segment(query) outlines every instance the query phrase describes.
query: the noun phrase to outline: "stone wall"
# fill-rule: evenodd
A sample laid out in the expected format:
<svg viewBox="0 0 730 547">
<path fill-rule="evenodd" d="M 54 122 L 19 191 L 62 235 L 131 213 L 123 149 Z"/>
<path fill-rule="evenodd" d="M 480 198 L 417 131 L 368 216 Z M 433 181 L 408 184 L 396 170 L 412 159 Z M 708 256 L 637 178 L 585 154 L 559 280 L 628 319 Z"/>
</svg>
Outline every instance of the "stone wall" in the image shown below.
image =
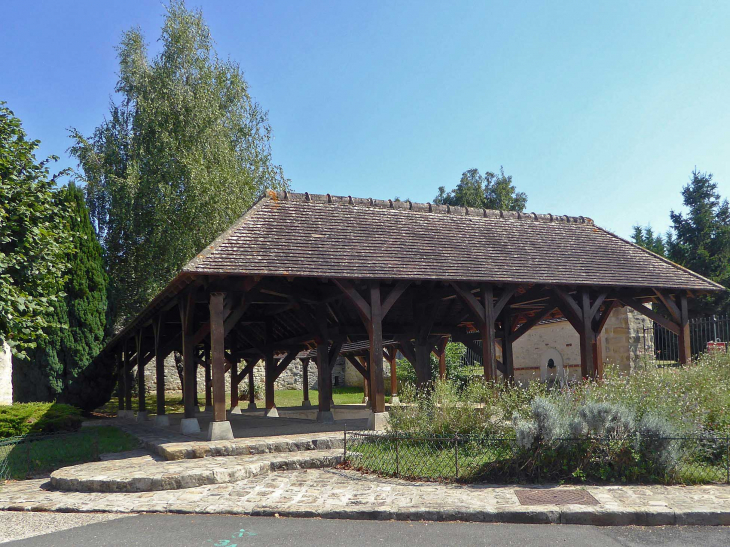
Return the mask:
<svg viewBox="0 0 730 547">
<path fill-rule="evenodd" d="M 545 361 L 551 358 L 555 361 L 562 360 L 563 369 L 568 379 L 580 378 L 580 342 L 578 334 L 568 321 L 556 321 L 534 327 L 513 344 L 516 380 L 525 381 L 544 378 Z M 651 336 L 644 337 L 644 327 L 651 327 L 651 320 L 630 308 L 614 308 L 603 329 L 601 336 L 604 363 L 617 365 L 622 372 L 627 373 L 632 371 L 643 354 L 646 345 L 646 350 L 650 355 L 653 351 L 653 340 Z"/>
<path fill-rule="evenodd" d="M 12 404 L 13 400 L 12 375 L 12 354 L 9 345 L 4 341 L 0 347 L 0 405 L 8 405 Z"/>
</svg>

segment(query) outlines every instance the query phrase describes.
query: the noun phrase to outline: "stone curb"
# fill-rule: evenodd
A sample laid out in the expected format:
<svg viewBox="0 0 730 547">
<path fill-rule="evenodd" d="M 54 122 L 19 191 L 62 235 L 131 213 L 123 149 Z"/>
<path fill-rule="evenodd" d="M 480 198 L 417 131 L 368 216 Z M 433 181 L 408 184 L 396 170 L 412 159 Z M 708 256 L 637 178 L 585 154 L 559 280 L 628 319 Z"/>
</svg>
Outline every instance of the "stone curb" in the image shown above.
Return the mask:
<svg viewBox="0 0 730 547">
<path fill-rule="evenodd" d="M 442 522 L 468 522 L 526 524 L 565 524 L 603 526 L 665 526 L 670 525 L 725 526 L 730 525 L 730 511 L 715 511 L 704 509 L 696 511 L 676 511 L 669 509 L 655 510 L 616 508 L 554 507 L 491 508 L 480 510 L 412 508 L 404 509 L 387 509 L 367 507 L 327 509 L 285 509 L 270 505 L 238 510 L 214 505 L 202 508 L 195 508 L 170 506 L 164 509 L 133 509 L 117 511 L 106 509 L 56 506 L 52 508 L 41 503 L 6 506 L 3 511 L 46 511 L 76 513 L 89 512 L 112 513 L 125 513 L 216 514 L 226 515 L 359 520 L 433 521 Z"/>
<path fill-rule="evenodd" d="M 190 460 L 144 463 L 142 474 L 137 476 L 126 476 L 107 471 L 107 462 L 102 462 L 66 467 L 53 472 L 50 479 L 51 486 L 57 490 L 75 492 L 120 493 L 147 492 L 184 489 L 213 484 L 232 483 L 276 471 L 333 467 L 342 462 L 343 456 L 337 450 L 321 451 L 310 450 L 298 454 L 294 453 L 231 458 L 224 461 L 218 459 Z"/>
</svg>

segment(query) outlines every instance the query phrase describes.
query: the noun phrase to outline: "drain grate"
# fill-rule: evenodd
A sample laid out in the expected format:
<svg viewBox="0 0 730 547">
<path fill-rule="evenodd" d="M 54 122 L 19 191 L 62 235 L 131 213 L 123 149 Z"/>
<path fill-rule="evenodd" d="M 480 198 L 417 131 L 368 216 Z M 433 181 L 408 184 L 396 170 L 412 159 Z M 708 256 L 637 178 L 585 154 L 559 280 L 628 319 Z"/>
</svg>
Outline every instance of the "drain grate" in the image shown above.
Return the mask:
<svg viewBox="0 0 730 547">
<path fill-rule="evenodd" d="M 554 489 L 523 489 L 514 491 L 521 505 L 564 505 L 568 504 L 589 505 L 598 505 L 599 501 L 588 492 L 580 489 L 566 489 L 556 488 Z"/>
</svg>

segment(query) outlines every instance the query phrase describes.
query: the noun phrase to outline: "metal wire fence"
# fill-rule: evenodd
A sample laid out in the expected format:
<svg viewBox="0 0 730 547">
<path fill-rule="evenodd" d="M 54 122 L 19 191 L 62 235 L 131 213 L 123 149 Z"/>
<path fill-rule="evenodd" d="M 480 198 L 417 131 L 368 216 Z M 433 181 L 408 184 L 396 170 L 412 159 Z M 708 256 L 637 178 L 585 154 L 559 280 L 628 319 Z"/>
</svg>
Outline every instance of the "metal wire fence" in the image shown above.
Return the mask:
<svg viewBox="0 0 730 547">
<path fill-rule="evenodd" d="M 98 459 L 99 451 L 99 437 L 98 428 L 86 428 L 79 432 L 63 432 L 44 434 L 31 434 L 0 439 L 0 480 L 32 478 L 49 472 L 63 466 L 86 461 Z"/>
<path fill-rule="evenodd" d="M 345 462 L 353 468 L 384 475 L 423 480 L 437 480 L 467 482 L 597 482 L 683 484 L 730 483 L 730 437 L 713 437 L 705 436 L 661 438 L 593 438 L 559 439 L 553 442 L 534 443 L 522 448 L 515 438 L 429 437 L 390 433 L 364 432 L 345 432 Z"/>
</svg>

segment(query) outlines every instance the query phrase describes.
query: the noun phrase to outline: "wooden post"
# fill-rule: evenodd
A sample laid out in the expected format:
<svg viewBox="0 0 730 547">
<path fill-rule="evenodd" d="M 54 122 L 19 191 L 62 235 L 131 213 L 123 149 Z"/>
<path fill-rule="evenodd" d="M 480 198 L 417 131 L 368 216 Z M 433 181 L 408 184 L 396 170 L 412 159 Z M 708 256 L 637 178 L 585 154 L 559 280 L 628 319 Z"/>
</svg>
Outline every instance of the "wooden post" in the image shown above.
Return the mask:
<svg viewBox="0 0 730 547">
<path fill-rule="evenodd" d="M 183 370 L 184 416 L 185 420 L 195 418 L 196 386 L 195 379 L 197 367 L 195 357 L 195 352 L 193 336 L 193 321 L 195 301 L 192 292 L 180 297 L 180 310 L 182 326 Z"/>
<path fill-rule="evenodd" d="M 123 360 L 123 353 L 120 351 L 116 353 L 116 360 L 118 379 L 117 391 L 118 397 L 118 408 L 119 416 L 122 417 L 124 416 L 125 404 L 125 390 L 124 388 L 125 378 Z"/>
<path fill-rule="evenodd" d="M 209 301 L 210 317 L 210 359 L 207 363 L 208 369 L 212 369 L 212 383 L 213 421 L 218 422 L 226 421 L 225 392 L 225 354 L 224 339 L 225 335 L 223 311 L 225 294 L 220 292 L 210 293 Z M 206 389 L 206 404 L 208 403 Z"/>
<path fill-rule="evenodd" d="M 389 354 L 389 359 L 391 379 L 391 404 L 394 404 L 398 402 L 398 393 L 397 370 L 397 349 L 393 347 Z"/>
<path fill-rule="evenodd" d="M 137 362 L 138 398 L 138 412 L 145 413 L 141 416 L 138 415 L 138 419 L 146 419 L 146 401 L 145 396 L 146 394 L 144 368 L 144 361 L 142 357 L 142 333 L 140 329 L 135 335 Z"/>
<path fill-rule="evenodd" d="M 302 383 L 303 399 L 302 406 L 311 406 L 311 403 L 309 399 L 309 373 L 308 371 L 310 360 L 309 358 L 301 358 L 302 370 Z"/>
<path fill-rule="evenodd" d="M 432 379 L 431 362 L 430 363 L 431 346 L 423 343 L 416 342 L 415 347 L 416 364 L 415 369 L 417 380 L 417 388 L 420 390 L 428 389 L 431 384 Z"/>
<path fill-rule="evenodd" d="M 213 405 L 213 399 L 212 395 L 213 387 L 212 383 L 211 350 L 210 344 L 206 343 L 204 346 L 204 361 L 205 383 L 205 410 L 207 411 L 212 409 Z"/>
<path fill-rule="evenodd" d="M 594 346 L 595 338 L 592 323 L 590 295 L 587 289 L 580 290 L 580 303 L 582 327 L 580 333 L 581 369 L 581 374 L 583 378 L 591 378 L 595 377 L 594 357 Z"/>
<path fill-rule="evenodd" d="M 679 363 L 683 365 L 687 365 L 691 363 L 691 346 L 690 331 L 687 296 L 684 293 L 679 295 L 679 308 L 680 314 L 678 342 L 679 342 Z"/>
<path fill-rule="evenodd" d="M 231 413 L 240 413 L 239 404 L 239 393 L 238 370 L 238 358 L 232 353 L 232 357 L 230 363 L 230 409 Z"/>
<path fill-rule="evenodd" d="M 267 347 L 265 358 L 265 407 L 267 416 L 275 410 L 275 383 L 274 379 L 276 363 L 273 353 L 273 349 L 268 349 Z"/>
<path fill-rule="evenodd" d="M 512 342 L 510 338 L 512 321 L 511 309 L 508 305 L 503 308 L 502 317 L 501 346 L 502 346 L 502 361 L 506 371 L 505 380 L 514 381 L 514 362 Z"/>
<path fill-rule="evenodd" d="M 367 376 L 363 376 L 363 404 L 372 407 L 371 386 Z M 355 358 L 365 370 L 369 372 L 368 370 L 369 366 L 369 356 L 365 357 L 361 356 L 356 356 Z"/>
<path fill-rule="evenodd" d="M 255 397 L 255 378 L 254 374 L 255 362 L 248 376 L 249 392 L 249 408 L 251 409 L 256 408 Z"/>
<path fill-rule="evenodd" d="M 160 343 L 161 332 L 163 323 L 161 315 L 152 321 L 153 328 L 155 360 L 156 386 L 156 411 L 155 424 L 161 426 L 165 426 L 169 425 L 169 419 L 166 415 L 165 397 L 166 393 L 165 382 L 165 372 L 164 361 L 166 356 L 162 354 Z"/>
<path fill-rule="evenodd" d="M 329 350 L 327 342 L 317 343 L 318 390 L 318 407 L 320 413 L 331 412 L 331 373 L 329 365 Z"/>
<path fill-rule="evenodd" d="M 482 355 L 485 380 L 493 380 L 496 376 L 496 345 L 494 327 L 494 322 L 493 287 L 488 284 L 483 284 L 481 288 L 482 303 L 484 308 L 484 316 L 481 328 Z"/>
<path fill-rule="evenodd" d="M 370 349 L 370 367 L 369 365 L 370 378 L 371 402 L 374 414 L 385 413 L 383 362 L 382 316 L 380 284 L 376 282 L 373 282 L 370 287 L 370 306 L 371 312 L 369 333 Z"/>
<path fill-rule="evenodd" d="M 125 379 L 124 383 L 125 391 L 125 407 L 128 412 L 132 413 L 132 377 L 130 359 L 130 352 L 128 339 L 124 341 L 124 361 Z"/>
</svg>

